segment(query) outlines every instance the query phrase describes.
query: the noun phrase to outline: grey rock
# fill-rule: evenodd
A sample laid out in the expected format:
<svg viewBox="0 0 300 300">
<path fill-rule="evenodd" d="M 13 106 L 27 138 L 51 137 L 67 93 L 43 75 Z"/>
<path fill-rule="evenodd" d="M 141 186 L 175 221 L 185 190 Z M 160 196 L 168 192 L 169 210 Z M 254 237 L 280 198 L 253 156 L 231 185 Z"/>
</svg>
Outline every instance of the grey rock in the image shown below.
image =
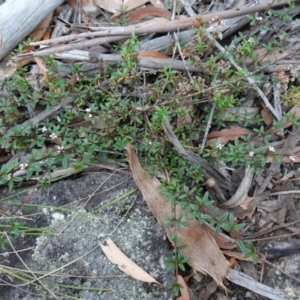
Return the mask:
<svg viewBox="0 0 300 300">
<path fill-rule="evenodd" d="M 174 281 L 173 274 L 166 270 L 164 259 L 171 249 L 163 230 L 158 224 L 142 198 L 141 193 L 137 191 L 130 193 L 135 188 L 135 184 L 130 177 L 100 173 L 90 173 L 82 176 L 75 180 L 67 180 L 56 183 L 43 194 L 35 193 L 29 202 L 41 205 L 35 225 L 44 226 L 51 231 L 52 235 L 45 234 L 30 240 L 34 247 L 33 251 L 25 259 L 26 263 L 32 270 L 40 270 L 48 272 L 58 269 L 60 270 L 44 279 L 48 288 L 61 298 L 62 294 L 66 296 L 61 299 L 76 297 L 81 299 L 140 300 L 157 299 L 166 300 L 173 299 L 172 291 L 168 288 Z M 99 246 L 99 242 L 104 243 L 108 235 L 123 253 L 163 285 L 141 282 L 126 275 L 107 259 Z M 30 292 L 30 299 L 53 299 L 49 293 L 38 285 L 38 287 L 26 286 L 21 289 L 11 288 L 0 289 L 1 299 L 27 299 Z M 7 258 L 11 266 L 25 268 L 20 263 L 16 265 L 15 260 Z M 66 288 L 66 285 L 73 286 L 81 289 Z M 7 277 L 3 273 L 0 277 L 7 281 Z M 46 206 L 52 206 L 46 209 L 41 208 Z M 96 288 L 100 290 L 91 290 Z"/>
</svg>

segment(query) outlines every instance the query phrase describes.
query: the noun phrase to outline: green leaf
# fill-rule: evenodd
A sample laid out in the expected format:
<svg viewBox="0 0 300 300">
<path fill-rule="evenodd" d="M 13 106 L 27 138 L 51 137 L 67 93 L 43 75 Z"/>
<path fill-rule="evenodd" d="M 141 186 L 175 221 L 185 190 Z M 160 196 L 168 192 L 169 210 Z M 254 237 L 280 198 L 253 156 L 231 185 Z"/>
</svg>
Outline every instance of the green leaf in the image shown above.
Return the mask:
<svg viewBox="0 0 300 300">
<path fill-rule="evenodd" d="M 21 177 L 14 177 L 11 179 L 15 182 L 20 182 L 24 179 Z"/>
<path fill-rule="evenodd" d="M 187 194 L 189 193 L 189 189 L 185 184 L 183 187 L 184 192 Z"/>
<path fill-rule="evenodd" d="M 221 228 L 220 224 L 219 223 L 216 227 L 214 235 L 217 236 L 220 232 Z"/>
<path fill-rule="evenodd" d="M 245 227 L 245 223 L 239 223 L 241 224 L 237 224 L 234 226 L 234 230 L 237 230 L 235 231 L 240 230 Z"/>
<path fill-rule="evenodd" d="M 229 215 L 229 212 L 228 212 L 224 213 L 224 215 L 220 218 L 219 222 L 220 220 L 220 223 L 222 223 L 226 220 Z"/>
<path fill-rule="evenodd" d="M 252 260 L 253 264 L 255 264 L 256 265 L 258 261 L 258 256 L 255 254 L 252 255 Z"/>
<path fill-rule="evenodd" d="M 14 184 L 13 180 L 9 180 L 8 184 L 9 188 L 9 190 L 12 190 L 14 185 Z"/>
<path fill-rule="evenodd" d="M 246 254 L 244 253 L 247 253 L 247 250 L 245 246 L 243 241 L 238 239 L 237 238 L 236 242 L 239 248 L 242 252 L 242 253 Z"/>
</svg>

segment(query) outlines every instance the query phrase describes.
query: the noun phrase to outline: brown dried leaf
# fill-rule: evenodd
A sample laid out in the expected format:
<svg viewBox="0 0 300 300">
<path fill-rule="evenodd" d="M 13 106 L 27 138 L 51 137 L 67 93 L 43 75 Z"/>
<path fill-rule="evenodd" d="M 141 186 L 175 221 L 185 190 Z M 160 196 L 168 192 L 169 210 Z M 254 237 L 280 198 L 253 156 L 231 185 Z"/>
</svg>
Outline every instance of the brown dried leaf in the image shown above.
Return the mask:
<svg viewBox="0 0 300 300">
<path fill-rule="evenodd" d="M 129 14 L 129 23 L 131 23 L 143 20 L 148 18 L 157 17 L 162 17 L 168 19 L 172 18 L 171 17 L 171 12 L 165 9 L 152 6 L 148 6 L 146 7 L 138 8 L 133 11 Z"/>
<path fill-rule="evenodd" d="M 107 238 L 106 240 L 107 246 L 104 245 L 99 242 L 99 244 L 101 248 L 109 260 L 114 264 L 116 264 L 119 269 L 126 274 L 138 280 L 145 282 L 155 283 L 160 284 L 160 283 L 156 281 L 156 280 L 137 265 L 124 254 L 115 244 L 111 239 L 112 238 Z"/>
<path fill-rule="evenodd" d="M 253 204 L 253 200 L 257 197 L 247 197 L 246 200 L 242 201 L 244 202 L 240 204 L 240 207 L 244 209 L 245 209 L 249 208 L 251 201 Z"/>
<path fill-rule="evenodd" d="M 181 226 L 176 233 L 182 244 L 186 244 L 186 248 L 181 250 L 182 255 L 189 258 L 188 264 L 197 271 L 210 275 L 218 284 L 225 289 L 223 282 L 223 279 L 227 271 L 229 265 L 216 243 L 215 241 L 205 229 L 196 219 L 190 220 L 183 216 L 183 221 L 187 222 L 189 226 Z M 165 203 L 165 198 L 159 192 L 158 186 L 161 185 L 157 178 L 149 178 L 140 164 L 137 156 L 132 146 L 128 143 L 127 148 L 127 159 L 130 165 L 133 177 L 150 209 L 160 225 L 163 227 L 169 239 L 174 235 L 175 231 L 174 227 L 166 227 L 165 224 L 164 216 L 172 216 L 174 213 L 171 208 L 169 203 Z M 176 216 L 183 214 L 182 208 L 180 206 L 176 206 Z"/>
<path fill-rule="evenodd" d="M 30 40 L 31 39 L 34 39 L 35 42 L 40 41 L 43 37 L 45 33 L 49 28 L 50 22 L 51 22 L 53 17 L 54 11 L 53 11 L 41 21 L 29 35 Z"/>
<path fill-rule="evenodd" d="M 244 135 L 247 135 L 252 133 L 249 129 L 240 127 L 238 126 L 232 126 L 230 127 L 219 131 L 211 132 L 207 137 L 211 139 L 207 141 L 206 146 L 210 146 L 211 144 L 216 143 L 224 145 L 229 141 L 233 140 Z"/>
<path fill-rule="evenodd" d="M 223 137 L 229 137 L 233 139 L 247 134 L 252 133 L 251 131 L 246 128 L 241 127 L 237 126 L 230 126 L 230 127 L 219 131 L 211 132 L 208 136 L 208 138 Z"/>
<path fill-rule="evenodd" d="M 51 35 L 51 31 L 49 27 L 48 27 L 45 32 L 42 38 L 42 40 L 46 40 L 50 39 Z"/>
<path fill-rule="evenodd" d="M 261 115 L 264 120 L 264 121 L 266 125 L 270 125 L 273 121 L 273 118 L 269 110 L 265 107 L 261 110 Z"/>
<path fill-rule="evenodd" d="M 141 56 L 146 57 L 150 57 L 160 59 L 167 59 L 170 57 L 166 55 L 157 51 L 153 50 L 142 50 L 144 51 L 140 51 L 138 54 L 139 58 Z"/>
<path fill-rule="evenodd" d="M 264 62 L 265 61 L 275 62 L 281 59 L 286 58 L 290 54 L 284 50 L 280 48 L 278 49 L 272 49 L 272 52 L 268 54 L 266 50 L 263 48 L 255 50 L 255 51 L 258 56 L 260 61 Z"/>
<path fill-rule="evenodd" d="M 245 217 L 251 218 L 255 210 L 259 199 L 256 197 L 248 197 L 238 206 L 231 210 L 231 213 L 233 213 L 235 217 L 239 218 L 240 219 L 244 219 Z"/>
</svg>

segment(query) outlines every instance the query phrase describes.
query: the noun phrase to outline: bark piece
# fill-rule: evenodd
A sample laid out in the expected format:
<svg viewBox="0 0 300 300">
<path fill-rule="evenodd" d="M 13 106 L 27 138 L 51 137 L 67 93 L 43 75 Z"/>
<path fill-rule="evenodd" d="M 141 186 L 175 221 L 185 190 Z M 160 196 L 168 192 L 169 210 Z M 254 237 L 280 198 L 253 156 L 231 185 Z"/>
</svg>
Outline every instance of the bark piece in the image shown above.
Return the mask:
<svg viewBox="0 0 300 300">
<path fill-rule="evenodd" d="M 11 52 L 18 44 L 22 42 L 31 31 L 53 10 L 64 2 L 64 0 L 54 0 L 50 1 L 38 0 L 33 1 L 19 0 L 7 0 L 4 4 L 0 6 L 0 34 L 1 38 L 0 49 L 0 61 Z"/>
<path fill-rule="evenodd" d="M 241 272 L 236 271 L 232 269 L 227 273 L 227 274 L 226 278 L 231 281 L 252 291 L 253 291 L 258 294 L 273 300 L 288 300 L 291 298 L 281 291 L 277 290 L 276 290 L 272 288 L 258 282 L 251 277 Z"/>
</svg>

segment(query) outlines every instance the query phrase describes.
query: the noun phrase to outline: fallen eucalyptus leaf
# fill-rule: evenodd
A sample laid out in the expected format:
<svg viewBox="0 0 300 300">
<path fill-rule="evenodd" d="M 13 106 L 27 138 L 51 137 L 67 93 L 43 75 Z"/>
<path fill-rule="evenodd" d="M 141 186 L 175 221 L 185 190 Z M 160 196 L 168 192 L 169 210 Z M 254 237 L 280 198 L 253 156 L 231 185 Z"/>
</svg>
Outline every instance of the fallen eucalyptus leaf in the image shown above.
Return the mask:
<svg viewBox="0 0 300 300">
<path fill-rule="evenodd" d="M 117 265 L 120 270 L 131 277 L 144 282 L 150 282 L 160 284 L 159 282 L 158 282 L 151 276 L 127 257 L 115 244 L 111 239 L 112 238 L 107 238 L 106 240 L 107 246 L 104 245 L 100 243 L 99 244 L 101 248 L 107 257 L 112 263 Z"/>
</svg>

